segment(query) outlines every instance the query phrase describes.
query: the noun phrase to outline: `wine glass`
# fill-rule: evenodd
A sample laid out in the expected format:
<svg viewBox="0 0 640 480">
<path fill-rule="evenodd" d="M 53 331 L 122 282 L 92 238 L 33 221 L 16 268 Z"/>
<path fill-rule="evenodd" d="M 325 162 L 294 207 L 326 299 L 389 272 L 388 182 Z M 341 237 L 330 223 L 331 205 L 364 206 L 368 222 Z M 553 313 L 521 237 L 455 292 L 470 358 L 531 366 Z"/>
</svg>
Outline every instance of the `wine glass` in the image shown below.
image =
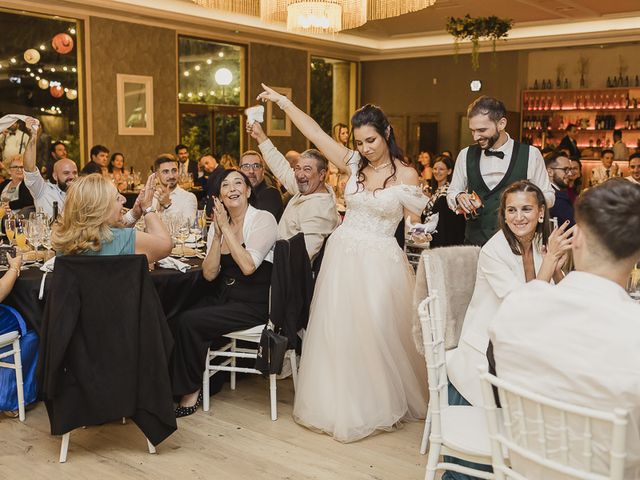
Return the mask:
<svg viewBox="0 0 640 480">
<path fill-rule="evenodd" d="M 41 222 L 36 218 L 34 212 L 34 218 L 29 220 L 28 223 L 26 232 L 29 243 L 33 246 L 35 255 L 35 266 L 42 266 L 38 257 L 38 249 L 42 244 L 42 234 L 43 226 Z"/>
<path fill-rule="evenodd" d="M 52 248 L 51 239 L 51 227 L 48 221 L 42 224 L 42 229 L 41 242 L 42 246 L 46 249 L 45 258 L 47 261 L 49 256 L 48 253 Z"/>
<path fill-rule="evenodd" d="M 29 221 L 19 217 L 16 219 L 15 234 L 15 244 L 18 249 L 22 251 L 26 251 L 27 235 Z"/>
<path fill-rule="evenodd" d="M 176 239 L 179 246 L 181 246 L 181 256 L 178 260 L 183 261 L 189 260 L 185 256 L 185 242 L 189 236 L 190 230 L 190 223 L 191 223 L 189 219 L 185 220 L 181 216 L 178 220 L 176 232 Z"/>
</svg>

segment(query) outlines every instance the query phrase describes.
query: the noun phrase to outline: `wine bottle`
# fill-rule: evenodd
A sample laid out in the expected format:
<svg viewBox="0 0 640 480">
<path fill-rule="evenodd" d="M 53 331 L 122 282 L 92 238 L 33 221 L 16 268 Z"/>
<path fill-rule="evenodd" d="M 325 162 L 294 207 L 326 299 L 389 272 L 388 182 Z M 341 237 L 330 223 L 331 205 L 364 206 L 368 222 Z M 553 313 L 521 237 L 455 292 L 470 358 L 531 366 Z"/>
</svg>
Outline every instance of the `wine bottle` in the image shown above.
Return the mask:
<svg viewBox="0 0 640 480">
<path fill-rule="evenodd" d="M 59 213 L 58 206 L 58 202 L 56 201 L 54 201 L 52 205 L 53 211 L 53 212 L 51 220 L 52 225 L 57 219 Z"/>
</svg>

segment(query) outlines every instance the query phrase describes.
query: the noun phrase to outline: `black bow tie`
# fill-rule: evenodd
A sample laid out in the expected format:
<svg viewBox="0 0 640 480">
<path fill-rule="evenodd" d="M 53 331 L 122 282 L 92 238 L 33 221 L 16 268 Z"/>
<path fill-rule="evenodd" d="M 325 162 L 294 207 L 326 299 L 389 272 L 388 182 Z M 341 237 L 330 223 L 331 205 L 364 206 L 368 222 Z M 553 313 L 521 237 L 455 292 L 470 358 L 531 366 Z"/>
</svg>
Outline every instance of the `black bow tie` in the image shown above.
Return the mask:
<svg viewBox="0 0 640 480">
<path fill-rule="evenodd" d="M 485 155 L 488 156 L 494 156 L 499 158 L 502 159 L 504 158 L 504 152 L 500 151 L 492 150 L 487 150 L 489 149 L 485 150 Z"/>
</svg>

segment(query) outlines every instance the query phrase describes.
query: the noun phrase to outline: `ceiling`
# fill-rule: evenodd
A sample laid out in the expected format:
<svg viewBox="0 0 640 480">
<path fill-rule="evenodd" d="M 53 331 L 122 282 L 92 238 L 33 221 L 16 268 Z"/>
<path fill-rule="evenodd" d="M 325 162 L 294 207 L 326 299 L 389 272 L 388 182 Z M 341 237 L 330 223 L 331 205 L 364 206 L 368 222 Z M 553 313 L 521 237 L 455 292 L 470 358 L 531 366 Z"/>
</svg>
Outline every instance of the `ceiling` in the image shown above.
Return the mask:
<svg viewBox="0 0 640 480">
<path fill-rule="evenodd" d="M 345 59 L 366 61 L 382 59 L 452 54 L 454 50 L 453 38 L 445 30 L 446 19 L 451 16 L 461 17 L 468 13 L 473 17 L 494 15 L 514 19 L 514 26 L 506 41 L 499 42 L 499 50 L 517 50 L 631 42 L 640 42 L 640 0 L 617 0 L 606 2 L 602 0 L 437 0 L 435 5 L 426 9 L 394 18 L 369 22 L 358 28 L 332 35 L 300 35 L 287 32 L 284 24 L 266 24 L 257 17 L 212 10 L 196 5 L 190 0 L 62 0 L 2 0 L 8 8 L 38 8 L 49 12 L 53 7 L 63 15 L 96 15 L 136 22 L 171 26 L 182 32 L 218 37 L 222 40 L 284 44 L 294 48 L 304 48 L 318 53 L 338 51 Z M 467 42 L 460 45 L 460 52 L 469 51 L 471 45 Z M 481 50 L 490 50 L 490 43 L 481 44 Z"/>
</svg>

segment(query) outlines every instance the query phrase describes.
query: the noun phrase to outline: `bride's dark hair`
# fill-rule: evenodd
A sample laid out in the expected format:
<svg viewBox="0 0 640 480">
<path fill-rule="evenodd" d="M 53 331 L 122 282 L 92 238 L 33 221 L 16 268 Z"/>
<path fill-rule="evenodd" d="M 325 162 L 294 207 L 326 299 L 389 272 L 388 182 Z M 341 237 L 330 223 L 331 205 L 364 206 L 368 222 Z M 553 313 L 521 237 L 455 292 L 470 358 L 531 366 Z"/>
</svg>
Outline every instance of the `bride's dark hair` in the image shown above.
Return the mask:
<svg viewBox="0 0 640 480">
<path fill-rule="evenodd" d="M 404 160 L 404 154 L 396 142 L 393 128 L 390 124 L 386 116 L 381 108 L 372 104 L 366 104 L 355 112 L 351 118 L 352 136 L 355 129 L 364 126 L 372 126 L 381 137 L 385 139 L 390 154 L 392 169 L 391 174 L 385 180 L 382 188 L 385 188 L 389 180 L 394 179 L 397 169 L 395 161 L 400 161 L 403 165 L 408 165 Z M 358 168 L 357 181 L 358 186 L 364 188 L 364 183 L 366 177 L 363 171 L 370 163 L 368 159 L 361 154 L 361 160 Z M 355 146 L 355 139 L 353 143 Z"/>
</svg>

